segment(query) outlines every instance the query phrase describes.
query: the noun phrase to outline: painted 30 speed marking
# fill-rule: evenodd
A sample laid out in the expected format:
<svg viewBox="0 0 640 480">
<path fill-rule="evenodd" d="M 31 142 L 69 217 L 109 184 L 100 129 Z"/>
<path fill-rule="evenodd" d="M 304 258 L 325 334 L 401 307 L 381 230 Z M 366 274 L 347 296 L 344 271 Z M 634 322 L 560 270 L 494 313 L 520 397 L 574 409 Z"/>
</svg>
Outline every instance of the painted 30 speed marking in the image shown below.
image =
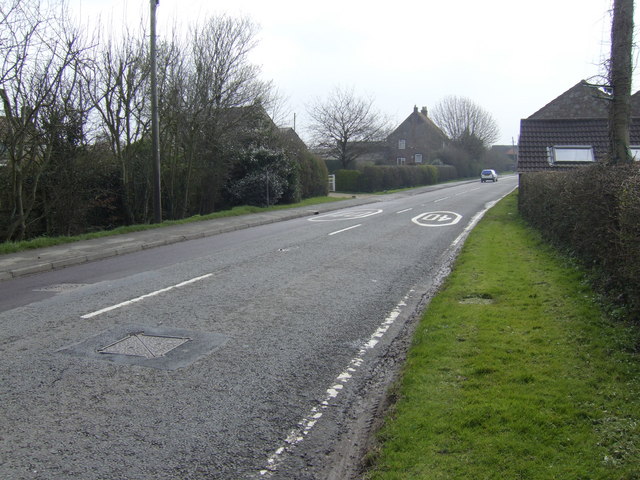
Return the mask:
<svg viewBox="0 0 640 480">
<path fill-rule="evenodd" d="M 437 227 L 454 225 L 460 221 L 463 215 L 448 211 L 436 211 L 434 212 L 429 212 L 423 213 L 413 218 L 412 217 L 412 222 L 420 226 L 431 227 Z"/>
</svg>

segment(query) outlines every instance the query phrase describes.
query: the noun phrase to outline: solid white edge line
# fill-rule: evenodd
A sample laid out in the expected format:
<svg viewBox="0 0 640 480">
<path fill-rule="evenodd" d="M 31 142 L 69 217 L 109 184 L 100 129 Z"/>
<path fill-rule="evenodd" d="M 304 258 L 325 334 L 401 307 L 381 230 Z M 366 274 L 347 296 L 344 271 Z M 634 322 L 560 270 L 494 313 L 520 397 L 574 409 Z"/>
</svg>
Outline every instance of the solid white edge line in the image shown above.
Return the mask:
<svg viewBox="0 0 640 480">
<path fill-rule="evenodd" d="M 328 234 L 330 236 L 347 231 L 358 227 L 362 226 L 362 224 L 358 224 L 347 228 L 336 231 L 333 232 Z"/>
<path fill-rule="evenodd" d="M 473 217 L 469 223 L 462 232 L 450 245 L 455 247 L 455 246 L 463 240 L 476 225 L 488 210 L 496 204 L 505 197 L 519 187 L 515 186 L 512 190 L 508 192 L 502 197 L 496 200 L 486 203 L 484 209 L 480 211 Z"/>
<path fill-rule="evenodd" d="M 213 275 L 212 272 L 177 284 L 172 286 L 161 289 L 121 303 L 104 308 L 81 316 L 82 319 L 88 319 L 113 310 L 136 303 L 147 298 L 153 297 L 165 292 L 188 285 L 207 278 Z"/>
<path fill-rule="evenodd" d="M 258 472 L 261 477 L 265 478 L 275 473 L 284 454 L 290 451 L 306 437 L 323 414 L 323 410 L 328 409 L 330 401 L 336 398 L 357 370 L 364 362 L 364 357 L 367 352 L 375 347 L 402 312 L 403 307 L 407 306 L 406 301 L 415 290 L 411 290 L 386 317 L 380 325 L 359 350 L 357 354 L 349 363 L 346 368 L 339 374 L 326 391 L 325 399 L 318 406 L 314 406 L 308 415 L 299 422 L 297 428 L 291 430 L 283 442 L 266 461 L 266 467 Z"/>
</svg>

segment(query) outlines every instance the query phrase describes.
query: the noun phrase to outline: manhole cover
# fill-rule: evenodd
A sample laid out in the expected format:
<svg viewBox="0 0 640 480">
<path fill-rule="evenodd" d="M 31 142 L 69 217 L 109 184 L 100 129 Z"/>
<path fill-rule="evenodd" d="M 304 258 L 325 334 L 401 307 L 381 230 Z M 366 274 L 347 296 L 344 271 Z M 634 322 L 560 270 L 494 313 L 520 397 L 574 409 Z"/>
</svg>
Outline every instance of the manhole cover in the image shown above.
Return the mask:
<svg viewBox="0 0 640 480">
<path fill-rule="evenodd" d="M 116 354 L 134 356 L 148 358 L 155 358 L 163 356 L 172 350 L 189 341 L 189 337 L 176 337 L 152 335 L 147 335 L 143 332 L 132 333 L 126 337 L 119 340 L 98 350 L 99 353 L 106 354 Z"/>
<path fill-rule="evenodd" d="M 167 370 L 173 370 L 186 367 L 198 360 L 210 354 L 225 344 L 228 338 L 224 335 L 211 332 L 204 332 L 160 326 L 152 326 L 137 324 L 130 324 L 116 326 L 77 343 L 63 348 L 57 351 L 79 357 L 92 359 L 119 365 L 134 365 L 144 367 Z"/>
</svg>

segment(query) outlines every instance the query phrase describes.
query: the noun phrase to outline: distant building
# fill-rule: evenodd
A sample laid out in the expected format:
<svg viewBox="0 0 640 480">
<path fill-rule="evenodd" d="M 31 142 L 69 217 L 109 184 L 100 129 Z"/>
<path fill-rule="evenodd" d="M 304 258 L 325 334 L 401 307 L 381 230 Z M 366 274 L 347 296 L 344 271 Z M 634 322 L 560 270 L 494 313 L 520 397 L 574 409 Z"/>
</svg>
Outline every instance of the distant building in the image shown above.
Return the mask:
<svg viewBox="0 0 640 480">
<path fill-rule="evenodd" d="M 420 112 L 415 105 L 413 112 L 382 141 L 374 142 L 357 142 L 353 144 L 360 152 L 357 160 L 357 164 L 398 165 L 415 165 L 428 164 L 433 157 L 434 152 L 441 150 L 449 140 L 442 130 L 427 116 L 427 108 L 423 106 Z"/>
<path fill-rule="evenodd" d="M 386 163 L 401 165 L 426 164 L 435 152 L 442 149 L 449 140 L 442 130 L 427 116 L 427 108 L 423 106 L 420 112 L 415 105 L 414 110 L 386 139 L 388 150 Z"/>
</svg>

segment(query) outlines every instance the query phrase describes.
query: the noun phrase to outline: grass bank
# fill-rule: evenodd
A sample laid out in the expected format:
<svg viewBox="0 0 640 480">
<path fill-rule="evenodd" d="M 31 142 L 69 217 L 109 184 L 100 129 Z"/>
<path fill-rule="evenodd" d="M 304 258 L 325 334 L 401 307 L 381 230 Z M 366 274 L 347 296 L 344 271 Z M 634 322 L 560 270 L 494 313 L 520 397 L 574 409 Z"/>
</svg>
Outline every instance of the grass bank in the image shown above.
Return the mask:
<svg viewBox="0 0 640 480">
<path fill-rule="evenodd" d="M 197 215 L 181 220 L 167 221 L 157 224 L 143 224 L 119 227 L 114 229 L 94 232 L 75 236 L 40 237 L 25 241 L 0 243 L 0 255 L 19 252 L 25 250 L 40 248 L 86 240 L 152 229 L 168 226 L 215 219 L 269 211 L 311 206 L 336 201 L 343 200 L 344 198 L 327 197 L 309 198 L 295 204 L 278 205 L 267 207 L 241 206 L 205 215 Z"/>
<path fill-rule="evenodd" d="M 416 331 L 403 375 L 394 392 L 395 401 L 378 436 L 379 446 L 371 455 L 367 478 L 372 480 L 411 479 L 525 479 L 529 480 L 570 479 L 640 479 L 640 337 L 638 328 L 606 319 L 579 269 L 558 255 L 518 218 L 515 193 L 496 205 L 471 233 L 448 281 L 430 305 Z"/>
</svg>

